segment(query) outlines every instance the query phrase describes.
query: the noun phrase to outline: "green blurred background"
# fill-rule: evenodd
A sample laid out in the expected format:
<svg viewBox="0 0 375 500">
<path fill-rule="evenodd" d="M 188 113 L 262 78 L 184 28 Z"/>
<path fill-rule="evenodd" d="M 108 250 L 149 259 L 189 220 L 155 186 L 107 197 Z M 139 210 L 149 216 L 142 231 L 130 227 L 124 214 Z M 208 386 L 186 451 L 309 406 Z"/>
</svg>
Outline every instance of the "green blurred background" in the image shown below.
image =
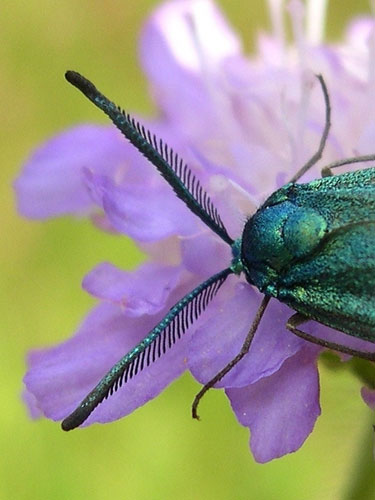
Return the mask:
<svg viewBox="0 0 375 500">
<path fill-rule="evenodd" d="M 142 260 L 131 240 L 99 233 L 87 221 L 64 218 L 41 223 L 21 219 L 16 215 L 11 183 L 32 147 L 58 131 L 80 121 L 106 121 L 85 99 L 77 100 L 62 76 L 67 68 L 76 69 L 90 76 L 128 109 L 149 114 L 153 109 L 137 60 L 137 35 L 144 19 L 158 2 L 154 0 L 59 0 L 2 0 L 0 8 L 0 102 L 2 122 L 0 135 L 1 175 L 1 228 L 0 261 L 2 277 L 0 286 L 2 335 L 0 341 L 1 370 L 0 453 L 0 499 L 101 499 L 114 497 L 124 499 L 338 499 L 375 498 L 372 422 L 374 417 L 359 397 L 359 382 L 346 371 L 335 372 L 321 363 L 322 414 L 313 433 L 299 452 L 265 465 L 256 464 L 248 450 L 248 432 L 237 423 L 223 394 L 213 390 L 202 406 L 203 421 L 199 424 L 190 418 L 190 403 L 199 386 L 188 374 L 172 385 L 157 399 L 125 419 L 105 426 L 97 425 L 67 434 L 62 432 L 58 424 L 45 420 L 31 422 L 20 398 L 25 354 L 29 348 L 53 343 L 67 338 L 94 302 L 80 288 L 81 277 L 99 261 L 108 260 L 124 268 L 131 268 Z M 220 4 L 244 40 L 246 48 L 251 51 L 257 30 L 268 27 L 267 14 L 263 1 L 219 0 Z M 353 13 L 368 13 L 368 2 L 364 0 L 336 1 L 329 3 L 328 34 L 331 39 L 338 38 Z"/>
</svg>

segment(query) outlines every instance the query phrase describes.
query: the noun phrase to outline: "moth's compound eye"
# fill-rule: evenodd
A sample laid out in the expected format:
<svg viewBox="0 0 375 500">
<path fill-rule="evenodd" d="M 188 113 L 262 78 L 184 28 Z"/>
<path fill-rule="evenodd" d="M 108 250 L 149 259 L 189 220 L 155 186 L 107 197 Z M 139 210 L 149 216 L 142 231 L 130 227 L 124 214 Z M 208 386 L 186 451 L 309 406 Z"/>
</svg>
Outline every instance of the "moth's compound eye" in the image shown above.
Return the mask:
<svg viewBox="0 0 375 500">
<path fill-rule="evenodd" d="M 312 209 L 300 208 L 290 215 L 285 223 L 283 230 L 283 236 L 285 245 L 290 253 L 297 258 L 303 257 L 311 253 L 317 246 L 325 234 L 327 229 L 327 222 L 321 215 Z"/>
</svg>

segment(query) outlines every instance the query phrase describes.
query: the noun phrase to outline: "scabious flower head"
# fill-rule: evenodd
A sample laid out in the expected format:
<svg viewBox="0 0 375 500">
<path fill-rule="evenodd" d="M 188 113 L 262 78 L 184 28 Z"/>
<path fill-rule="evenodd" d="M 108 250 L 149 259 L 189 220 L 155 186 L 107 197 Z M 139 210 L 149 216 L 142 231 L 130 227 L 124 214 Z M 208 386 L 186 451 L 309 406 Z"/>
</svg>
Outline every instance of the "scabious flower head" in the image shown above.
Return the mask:
<svg viewBox="0 0 375 500">
<path fill-rule="evenodd" d="M 212 0 L 176 0 L 159 6 L 145 25 L 140 40 L 140 59 L 160 112 L 159 119 L 141 121 L 182 155 L 209 193 L 232 237 L 240 237 L 244 222 L 269 194 L 286 182 L 317 149 L 324 124 L 324 101 L 314 73 L 322 73 L 328 85 L 333 113 L 333 124 L 324 154 L 325 163 L 358 154 L 375 153 L 375 62 L 374 21 L 364 18 L 350 25 L 340 45 L 322 45 L 324 2 L 308 2 L 307 12 L 299 1 L 290 2 L 288 8 L 293 30 L 293 43 L 287 44 L 284 34 L 282 1 L 269 0 L 273 32 L 259 35 L 256 55 L 245 57 L 240 41 Z M 40 147 L 29 159 L 15 184 L 20 214 L 38 220 L 65 214 L 88 215 L 99 228 L 131 236 L 148 256 L 147 262 L 131 273 L 107 263 L 98 264 L 83 280 L 83 288 L 100 302 L 89 314 L 73 337 L 57 346 L 29 353 L 25 398 L 33 416 L 43 415 L 57 421 L 67 416 L 120 357 L 137 344 L 180 297 L 206 278 L 230 264 L 230 249 L 186 208 L 148 162 L 126 142 L 113 126 L 81 125 L 64 132 Z M 249 354 L 216 386 L 223 388 L 240 423 L 251 430 L 250 446 L 256 461 L 265 462 L 298 449 L 310 433 L 320 412 L 317 359 L 320 349 L 294 336 L 284 326 L 293 312 L 275 299 L 270 305 L 256 335 Z M 120 419 L 159 394 L 165 387 L 188 368 L 200 384 L 208 381 L 239 352 L 262 296 L 241 277 L 230 276 L 205 313 L 167 353 L 136 376 L 94 410 L 84 425 Z M 314 322 L 305 328 L 315 335 L 337 341 L 342 335 Z M 355 339 L 345 340 L 351 347 L 374 350 L 374 346 Z M 315 167 L 302 178 L 306 181 L 320 176 L 319 167 Z M 372 406 L 373 393 L 364 389 L 363 398 Z"/>
</svg>

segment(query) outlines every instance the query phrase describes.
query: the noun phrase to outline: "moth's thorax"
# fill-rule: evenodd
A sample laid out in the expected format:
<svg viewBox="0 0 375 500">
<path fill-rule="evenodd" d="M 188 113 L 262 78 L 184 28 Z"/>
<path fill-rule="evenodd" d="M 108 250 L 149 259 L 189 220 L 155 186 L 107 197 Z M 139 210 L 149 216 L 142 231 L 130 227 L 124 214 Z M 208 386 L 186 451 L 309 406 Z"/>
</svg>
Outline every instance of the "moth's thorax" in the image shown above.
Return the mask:
<svg viewBox="0 0 375 500">
<path fill-rule="evenodd" d="M 277 290 L 278 278 L 282 272 L 294 263 L 312 253 L 319 244 L 327 229 L 326 221 L 318 212 L 310 208 L 304 208 L 296 204 L 293 199 L 293 185 L 287 185 L 274 193 L 246 223 L 242 237 L 241 257 L 245 270 L 247 280 L 259 288 L 263 292 L 277 297 Z"/>
</svg>

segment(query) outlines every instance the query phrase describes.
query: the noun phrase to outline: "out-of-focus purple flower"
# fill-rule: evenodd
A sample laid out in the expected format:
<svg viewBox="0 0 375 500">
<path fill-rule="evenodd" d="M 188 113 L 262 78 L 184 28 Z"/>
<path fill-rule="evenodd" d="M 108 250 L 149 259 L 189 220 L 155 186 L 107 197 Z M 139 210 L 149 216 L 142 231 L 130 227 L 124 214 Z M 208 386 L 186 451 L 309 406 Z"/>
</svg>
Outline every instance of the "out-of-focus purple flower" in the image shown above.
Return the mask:
<svg viewBox="0 0 375 500">
<path fill-rule="evenodd" d="M 370 389 L 366 387 L 363 387 L 361 391 L 361 393 L 362 397 L 365 402 L 371 409 L 375 409 L 375 389 Z"/>
<path fill-rule="evenodd" d="M 273 32 L 259 35 L 257 53 L 245 58 L 238 38 L 212 0 L 179 0 L 162 4 L 151 16 L 143 30 L 140 43 L 141 61 L 162 117 L 146 125 L 182 155 L 205 186 L 232 236 L 239 237 L 245 220 L 266 197 L 288 180 L 317 149 L 324 122 L 324 103 L 314 73 L 323 73 L 329 89 L 333 113 L 333 124 L 325 151 L 325 163 L 344 157 L 374 152 L 375 136 L 375 33 L 373 20 L 363 19 L 351 24 L 342 43 L 334 46 L 322 45 L 324 2 L 309 2 L 306 14 L 298 0 L 289 4 L 295 42 L 288 45 L 284 37 L 282 1 L 269 0 Z M 35 219 L 67 214 L 88 214 L 99 227 L 131 236 L 148 255 L 149 261 L 134 272 L 125 272 L 107 263 L 99 264 L 83 281 L 84 288 L 102 301 L 87 317 L 75 335 L 59 346 L 29 353 L 25 400 L 33 417 L 42 414 L 57 421 L 67 416 L 115 362 L 145 336 L 179 298 L 205 278 L 228 266 L 231 251 L 176 198 L 171 189 L 146 161 L 111 127 L 89 125 L 72 128 L 41 146 L 27 162 L 15 185 L 20 213 Z M 320 349 L 292 335 L 284 326 L 293 311 L 273 300 L 258 331 L 249 354 L 217 385 L 224 388 L 239 422 L 251 429 L 250 445 L 256 461 L 265 462 L 298 449 L 309 435 L 320 412 L 317 359 Z M 204 315 L 167 354 L 145 369 L 96 409 L 84 424 L 116 420 L 152 399 L 188 367 L 197 380 L 204 384 L 238 352 L 261 300 L 260 294 L 241 279 L 230 277 Z M 338 333 L 312 322 L 306 328 L 315 335 L 337 340 Z M 369 407 L 373 405 L 373 394 L 365 389 L 362 394 Z M 316 166 L 303 179 L 309 180 L 321 174 Z M 346 338 L 346 343 L 357 349 L 361 341 Z M 375 350 L 373 343 L 365 348 Z"/>
</svg>

